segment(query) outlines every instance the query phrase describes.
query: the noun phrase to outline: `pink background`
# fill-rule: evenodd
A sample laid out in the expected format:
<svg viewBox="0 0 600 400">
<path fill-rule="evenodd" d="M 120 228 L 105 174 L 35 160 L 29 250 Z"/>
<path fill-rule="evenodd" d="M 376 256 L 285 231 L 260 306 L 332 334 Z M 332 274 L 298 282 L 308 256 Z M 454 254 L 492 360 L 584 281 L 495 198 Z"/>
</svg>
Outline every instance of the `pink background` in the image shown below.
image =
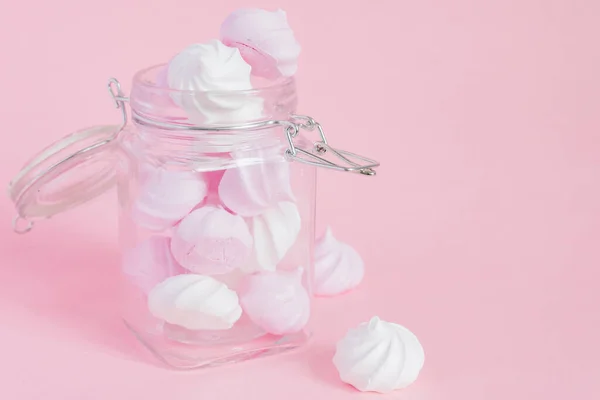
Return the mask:
<svg viewBox="0 0 600 400">
<path fill-rule="evenodd" d="M 334 343 L 347 329 L 375 314 L 411 328 L 421 339 L 428 357 L 418 383 L 396 395 L 406 399 L 571 399 L 600 397 L 600 78 L 599 28 L 600 2 L 592 0 L 417 1 L 373 0 L 185 1 L 181 0 L 25 1 L 0 0 L 0 21 L 2 89 L 0 109 L 4 140 L 0 153 L 0 182 L 7 183 L 25 160 L 41 147 L 75 129 L 92 124 L 119 122 L 104 87 L 107 77 L 117 76 L 127 87 L 135 70 L 164 60 L 187 44 L 214 37 L 225 14 L 240 6 L 284 7 L 304 49 L 298 75 L 302 111 L 318 118 L 327 129 L 334 144 L 378 158 L 383 163 L 377 179 L 326 172 L 319 174 L 319 230 L 329 223 L 340 238 L 356 246 L 366 261 L 369 273 L 360 289 L 339 298 L 319 300 L 313 324 L 317 333 L 313 345 L 303 352 L 210 371 L 180 373 L 158 368 L 120 323 L 113 294 L 117 280 L 116 205 L 114 192 L 87 206 L 38 225 L 28 236 L 14 235 L 9 228 L 14 209 L 6 198 L 0 204 L 0 358 L 2 399 L 309 399 L 384 398 L 380 395 L 361 394 L 338 382 L 331 361 Z"/>
</svg>

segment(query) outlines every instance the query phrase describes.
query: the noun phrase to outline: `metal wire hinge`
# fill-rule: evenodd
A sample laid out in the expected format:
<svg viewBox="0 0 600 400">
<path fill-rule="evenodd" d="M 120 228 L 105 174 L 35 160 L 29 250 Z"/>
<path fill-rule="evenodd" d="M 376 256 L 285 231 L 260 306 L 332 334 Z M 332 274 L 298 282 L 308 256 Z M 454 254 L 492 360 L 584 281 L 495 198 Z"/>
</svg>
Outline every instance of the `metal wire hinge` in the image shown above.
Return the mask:
<svg viewBox="0 0 600 400">
<path fill-rule="evenodd" d="M 294 122 L 286 127 L 286 134 L 289 146 L 285 153 L 292 161 L 296 161 L 315 166 L 322 167 L 347 172 L 352 172 L 370 176 L 376 175 L 375 168 L 381 165 L 375 160 L 347 151 L 335 148 L 329 145 L 322 126 L 312 118 L 308 116 L 298 115 L 293 115 Z M 321 140 L 314 143 L 313 149 L 309 151 L 296 146 L 293 139 L 296 137 L 301 129 L 308 131 L 318 130 Z M 326 155 L 332 155 L 343 162 L 337 163 L 325 158 Z"/>
<path fill-rule="evenodd" d="M 121 88 L 120 82 L 115 78 L 110 78 L 107 85 L 109 93 L 114 102 L 117 109 L 120 109 L 122 118 L 122 122 L 119 130 L 115 136 L 119 134 L 128 123 L 128 117 L 126 108 L 124 104 L 129 102 L 129 97 L 125 96 Z"/>
</svg>

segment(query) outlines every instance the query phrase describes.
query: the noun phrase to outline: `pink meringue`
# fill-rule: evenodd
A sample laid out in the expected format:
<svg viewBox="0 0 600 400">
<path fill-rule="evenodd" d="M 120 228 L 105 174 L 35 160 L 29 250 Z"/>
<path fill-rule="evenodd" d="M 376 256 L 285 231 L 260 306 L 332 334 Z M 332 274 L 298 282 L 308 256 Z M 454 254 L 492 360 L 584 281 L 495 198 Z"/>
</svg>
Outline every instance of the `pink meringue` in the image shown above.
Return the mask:
<svg viewBox="0 0 600 400">
<path fill-rule="evenodd" d="M 297 206 L 291 202 L 280 202 L 276 206 L 265 211 L 261 214 L 252 218 L 250 222 L 250 226 L 254 241 L 254 259 L 242 268 L 245 272 L 251 272 L 263 270 L 274 271 L 277 265 L 284 257 L 288 251 L 294 244 L 297 238 L 301 228 L 301 218 Z"/>
<path fill-rule="evenodd" d="M 270 79 L 275 79 L 282 76 L 286 77 L 293 76 L 297 70 L 297 60 L 301 50 L 300 46 L 296 40 L 293 32 L 288 23 L 286 13 L 280 9 L 273 12 L 261 9 L 240 9 L 231 13 L 224 21 L 221 26 L 220 33 L 221 39 L 225 45 L 237 48 L 246 62 L 252 66 L 252 74 L 258 76 Z"/>
<path fill-rule="evenodd" d="M 129 279 L 132 283 L 141 289 L 144 293 L 148 293 L 152 288 L 165 279 L 172 276 L 186 272 L 176 261 L 171 254 L 170 245 L 171 239 L 163 236 L 153 236 L 140 243 L 135 247 L 127 250 L 124 254 L 122 260 L 122 271 Z"/>
<path fill-rule="evenodd" d="M 291 187 L 289 162 L 282 158 L 278 160 L 270 160 L 260 163 L 248 165 L 240 165 L 236 168 L 231 168 L 226 171 L 219 184 L 219 195 L 224 206 L 233 212 L 245 217 L 251 217 L 256 216 L 275 206 L 279 201 L 289 201 L 294 199 Z M 245 156 L 249 158 L 254 155 L 258 159 L 268 159 L 262 150 Z"/>
<path fill-rule="evenodd" d="M 219 207 L 208 205 L 195 210 L 185 217 L 176 228 L 171 241 L 171 248 L 174 258 L 185 268 L 195 273 L 208 274 L 225 274 L 238 267 L 242 266 L 247 260 L 251 253 L 253 239 L 245 222 L 242 217 L 233 215 Z"/>
<path fill-rule="evenodd" d="M 329 226 L 324 236 L 316 242 L 315 249 L 315 259 L 313 290 L 316 295 L 325 296 L 330 296 L 340 294 L 355 288 L 362 281 L 364 274 L 364 264 L 359 254 L 350 246 L 337 240 L 333 235 Z"/>
<path fill-rule="evenodd" d="M 298 332 L 307 324 L 310 314 L 310 300 L 309 295 L 302 283 L 303 268 L 299 268 L 293 271 L 262 272 L 254 275 L 248 275 L 239 290 L 240 303 L 244 311 L 254 323 L 269 333 L 279 335 Z"/>
<path fill-rule="evenodd" d="M 164 230 L 173 226 L 199 204 L 203 201 L 207 194 L 207 185 L 200 174 L 190 172 L 161 169 L 153 169 L 141 176 L 142 182 L 138 196 L 134 202 L 132 210 L 132 218 L 140 227 L 156 231 Z"/>
</svg>

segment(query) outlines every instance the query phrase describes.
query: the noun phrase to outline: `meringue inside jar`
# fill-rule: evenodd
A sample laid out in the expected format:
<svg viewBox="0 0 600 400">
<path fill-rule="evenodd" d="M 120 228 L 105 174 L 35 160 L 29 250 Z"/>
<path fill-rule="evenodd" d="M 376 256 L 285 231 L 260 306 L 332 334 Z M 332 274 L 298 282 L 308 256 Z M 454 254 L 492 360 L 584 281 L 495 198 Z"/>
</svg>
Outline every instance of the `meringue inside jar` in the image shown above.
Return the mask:
<svg viewBox="0 0 600 400">
<path fill-rule="evenodd" d="M 135 75 L 130 97 L 131 117 L 135 128 L 120 138 L 125 157 L 119 177 L 120 231 L 122 258 L 123 317 L 127 325 L 145 345 L 167 364 L 179 368 L 192 368 L 240 361 L 297 347 L 305 343 L 310 336 L 307 326 L 310 314 L 315 208 L 315 167 L 289 161 L 284 154 L 289 145 L 283 125 L 273 121 L 288 121 L 296 110 L 297 99 L 294 79 L 255 80 L 251 90 L 233 91 L 183 91 L 170 89 L 166 83 L 164 65 L 140 71 Z M 309 148 L 311 143 L 299 135 L 294 142 Z"/>
</svg>

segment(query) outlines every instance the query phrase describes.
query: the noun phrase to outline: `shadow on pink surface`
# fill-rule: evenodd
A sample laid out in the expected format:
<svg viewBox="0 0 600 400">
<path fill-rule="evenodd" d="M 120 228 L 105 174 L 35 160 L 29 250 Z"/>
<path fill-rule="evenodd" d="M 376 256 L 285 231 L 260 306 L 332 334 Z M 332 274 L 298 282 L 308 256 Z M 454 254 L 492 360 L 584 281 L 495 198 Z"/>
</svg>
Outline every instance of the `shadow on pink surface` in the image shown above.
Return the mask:
<svg viewBox="0 0 600 400">
<path fill-rule="evenodd" d="M 357 391 L 350 386 L 340 381 L 339 376 L 335 367 L 332 362 L 335 351 L 335 346 L 321 344 L 315 343 L 309 350 L 306 355 L 308 365 L 311 371 L 314 375 L 314 379 L 321 381 L 325 384 L 336 388 L 343 389 L 349 393 L 356 393 Z"/>
</svg>

